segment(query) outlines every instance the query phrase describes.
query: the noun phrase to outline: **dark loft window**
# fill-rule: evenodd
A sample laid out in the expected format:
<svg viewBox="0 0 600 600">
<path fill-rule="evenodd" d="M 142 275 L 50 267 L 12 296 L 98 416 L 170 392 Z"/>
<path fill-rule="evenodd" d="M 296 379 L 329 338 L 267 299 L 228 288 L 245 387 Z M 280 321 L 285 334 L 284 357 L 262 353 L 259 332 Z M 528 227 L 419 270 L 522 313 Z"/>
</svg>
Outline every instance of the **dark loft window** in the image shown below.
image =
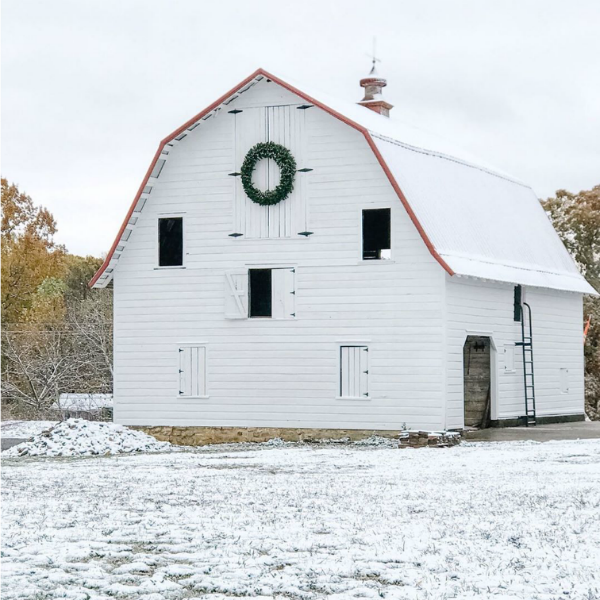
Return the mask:
<svg viewBox="0 0 600 600">
<path fill-rule="evenodd" d="M 518 285 L 514 287 L 514 321 L 521 321 L 522 301 L 522 285 Z"/>
<path fill-rule="evenodd" d="M 379 260 L 391 258 L 391 210 L 387 208 L 385 209 L 375 209 L 363 210 L 362 215 L 362 256 L 363 260 Z"/>
<path fill-rule="evenodd" d="M 272 317 L 272 274 L 271 269 L 249 269 L 249 317 Z"/>
<path fill-rule="evenodd" d="M 180 216 L 176 218 L 159 218 L 159 266 L 182 266 L 183 262 L 183 220 Z"/>
</svg>

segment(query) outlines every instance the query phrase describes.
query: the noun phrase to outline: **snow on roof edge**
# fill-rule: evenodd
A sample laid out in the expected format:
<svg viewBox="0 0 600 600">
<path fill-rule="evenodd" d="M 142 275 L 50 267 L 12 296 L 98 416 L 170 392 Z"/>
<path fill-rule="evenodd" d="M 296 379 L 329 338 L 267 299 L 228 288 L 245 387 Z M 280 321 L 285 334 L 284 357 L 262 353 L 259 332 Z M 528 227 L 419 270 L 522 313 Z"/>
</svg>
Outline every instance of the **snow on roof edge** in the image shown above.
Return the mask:
<svg viewBox="0 0 600 600">
<path fill-rule="evenodd" d="M 514 284 L 577 293 L 594 296 L 600 295 L 581 274 L 569 273 L 557 273 L 541 269 L 537 270 L 478 259 L 472 259 L 441 253 L 444 258 L 452 267 L 456 276 Z"/>
</svg>

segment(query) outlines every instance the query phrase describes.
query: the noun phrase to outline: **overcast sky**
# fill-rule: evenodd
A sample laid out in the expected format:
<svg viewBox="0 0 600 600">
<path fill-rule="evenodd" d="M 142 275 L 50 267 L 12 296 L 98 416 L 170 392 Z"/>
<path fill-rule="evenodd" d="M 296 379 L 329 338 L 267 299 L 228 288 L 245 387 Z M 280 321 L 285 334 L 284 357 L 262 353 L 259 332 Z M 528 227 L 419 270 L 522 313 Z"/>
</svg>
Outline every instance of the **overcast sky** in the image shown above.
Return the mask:
<svg viewBox="0 0 600 600">
<path fill-rule="evenodd" d="M 393 115 L 447 138 L 495 166 L 529 183 L 542 198 L 563 187 L 576 192 L 600 183 L 600 0 L 343 0 L 232 0 L 217 3 L 197 0 L 3 0 L 2 15 L 2 174 L 54 213 L 59 226 L 58 240 L 74 253 L 101 255 L 108 250 L 161 139 L 260 66 L 351 101 L 362 98 L 357 81 L 368 72 L 372 36 L 377 36 L 382 72 L 388 79 L 385 98 L 395 105 Z"/>
</svg>

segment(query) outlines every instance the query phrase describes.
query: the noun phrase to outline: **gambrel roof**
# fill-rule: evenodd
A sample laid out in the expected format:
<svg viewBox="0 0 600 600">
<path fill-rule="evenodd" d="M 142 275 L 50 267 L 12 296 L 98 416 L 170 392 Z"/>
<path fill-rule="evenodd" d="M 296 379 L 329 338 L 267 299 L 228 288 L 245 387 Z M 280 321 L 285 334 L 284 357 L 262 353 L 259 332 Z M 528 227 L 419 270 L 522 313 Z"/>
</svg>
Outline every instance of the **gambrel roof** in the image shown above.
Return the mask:
<svg viewBox="0 0 600 600">
<path fill-rule="evenodd" d="M 258 82 L 266 78 L 278 84 L 362 133 L 431 254 L 450 275 L 470 277 L 583 293 L 596 293 L 583 277 L 553 228 L 536 195 L 529 186 L 453 148 L 444 140 L 390 117 L 382 116 L 363 106 L 338 100 L 281 79 L 260 69 L 164 139 L 161 143 L 106 259 L 90 283 L 93 287 L 104 287 L 110 282 L 116 265 L 152 187 L 156 183 L 171 147 Z"/>
</svg>

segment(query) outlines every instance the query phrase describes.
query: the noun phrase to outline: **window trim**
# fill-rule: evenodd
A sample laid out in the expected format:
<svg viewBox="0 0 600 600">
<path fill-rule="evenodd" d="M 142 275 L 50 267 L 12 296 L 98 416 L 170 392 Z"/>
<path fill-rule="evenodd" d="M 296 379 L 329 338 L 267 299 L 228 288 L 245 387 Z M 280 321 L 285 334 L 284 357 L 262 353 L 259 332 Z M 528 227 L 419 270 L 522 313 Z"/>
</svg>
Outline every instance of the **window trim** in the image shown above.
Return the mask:
<svg viewBox="0 0 600 600">
<path fill-rule="evenodd" d="M 187 400 L 210 399 L 210 394 L 208 393 L 209 387 L 209 379 L 208 375 L 209 371 L 208 367 L 209 363 L 209 343 L 204 341 L 200 342 L 184 342 L 176 344 L 177 360 L 176 368 L 179 370 L 179 352 L 181 348 L 203 347 L 205 351 L 205 389 L 207 393 L 204 395 L 179 395 L 179 373 L 177 373 L 177 392 L 176 397 L 179 401 L 183 400 Z"/>
<path fill-rule="evenodd" d="M 186 269 L 186 242 L 187 238 L 186 231 L 186 224 L 187 220 L 185 212 L 172 212 L 170 213 L 160 213 L 156 215 L 155 230 L 155 265 L 154 270 L 169 270 Z M 166 219 L 170 218 L 182 218 L 182 265 L 162 266 L 160 264 L 160 227 L 159 223 L 160 219 Z"/>
<path fill-rule="evenodd" d="M 336 362 L 337 366 L 336 375 L 336 391 L 335 400 L 341 401 L 364 402 L 369 402 L 373 400 L 373 397 L 370 391 L 371 387 L 371 366 L 370 368 L 371 358 L 370 354 L 372 350 L 371 340 L 362 339 L 358 340 L 353 339 L 351 340 L 336 341 L 336 353 L 337 357 Z M 369 371 L 368 387 L 367 387 L 369 396 L 341 396 L 341 376 L 342 372 L 341 357 L 341 348 L 348 346 L 363 346 L 368 348 L 367 368 Z"/>
<path fill-rule="evenodd" d="M 358 264 L 392 264 L 395 262 L 394 241 L 394 236 L 395 212 L 389 203 L 374 203 L 372 204 L 360 206 L 358 210 Z M 369 210 L 380 210 L 382 209 L 389 209 L 390 213 L 390 249 L 391 255 L 389 259 L 363 259 L 363 212 Z"/>
</svg>

